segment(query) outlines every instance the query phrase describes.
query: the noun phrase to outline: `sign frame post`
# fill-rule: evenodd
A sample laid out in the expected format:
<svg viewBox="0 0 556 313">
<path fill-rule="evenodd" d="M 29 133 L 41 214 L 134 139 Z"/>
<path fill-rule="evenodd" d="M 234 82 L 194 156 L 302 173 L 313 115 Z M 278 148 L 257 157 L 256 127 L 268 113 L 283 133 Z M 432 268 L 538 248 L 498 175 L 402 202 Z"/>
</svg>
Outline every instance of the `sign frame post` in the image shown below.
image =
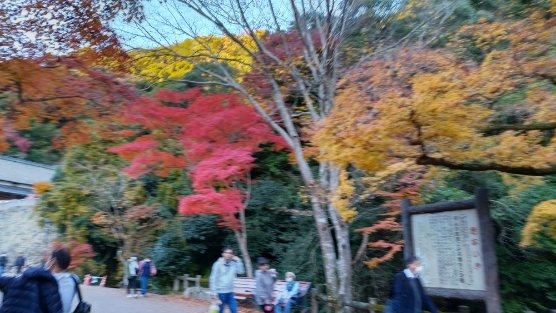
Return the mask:
<svg viewBox="0 0 556 313">
<path fill-rule="evenodd" d="M 473 199 L 457 201 L 442 202 L 424 205 L 412 206 L 410 201 L 406 199 L 402 200 L 402 216 L 404 247 L 404 256 L 407 257 L 415 255 L 415 244 L 413 236 L 412 216 L 418 214 L 440 213 L 454 211 L 475 209 L 478 217 L 479 233 L 481 243 L 482 263 L 485 290 L 469 290 L 445 288 L 426 288 L 428 293 L 432 295 L 450 298 L 456 298 L 476 300 L 481 299 L 485 301 L 486 307 L 488 313 L 502 313 L 501 301 L 500 297 L 499 288 L 498 268 L 495 250 L 494 231 L 489 212 L 489 205 L 488 190 L 484 188 L 477 188 Z M 427 256 L 419 256 L 423 260 Z"/>
</svg>

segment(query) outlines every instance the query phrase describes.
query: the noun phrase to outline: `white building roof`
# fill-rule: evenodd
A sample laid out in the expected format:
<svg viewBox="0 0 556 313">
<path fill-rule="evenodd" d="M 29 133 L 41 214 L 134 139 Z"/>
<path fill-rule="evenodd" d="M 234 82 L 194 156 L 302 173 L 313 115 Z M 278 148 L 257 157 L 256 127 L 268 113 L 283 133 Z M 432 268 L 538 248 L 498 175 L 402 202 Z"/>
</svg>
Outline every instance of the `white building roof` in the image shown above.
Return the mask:
<svg viewBox="0 0 556 313">
<path fill-rule="evenodd" d="M 0 182 L 9 182 L 17 184 L 32 185 L 33 183 L 40 182 L 51 181 L 55 173 L 55 167 L 37 163 L 4 156 L 0 156 Z"/>
</svg>

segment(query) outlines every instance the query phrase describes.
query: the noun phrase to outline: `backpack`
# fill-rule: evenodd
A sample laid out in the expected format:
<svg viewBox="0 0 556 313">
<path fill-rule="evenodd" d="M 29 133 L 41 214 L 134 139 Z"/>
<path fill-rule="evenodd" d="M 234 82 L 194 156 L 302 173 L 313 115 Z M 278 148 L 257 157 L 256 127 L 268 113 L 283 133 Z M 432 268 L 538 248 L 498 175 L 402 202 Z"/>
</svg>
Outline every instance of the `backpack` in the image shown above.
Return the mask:
<svg viewBox="0 0 556 313">
<path fill-rule="evenodd" d="M 142 268 L 142 276 L 151 276 L 151 262 L 149 261 L 147 261 L 143 263 Z"/>
<path fill-rule="evenodd" d="M 157 274 L 157 270 L 154 264 L 155 263 L 152 263 L 150 269 L 150 276 L 155 276 Z"/>
</svg>

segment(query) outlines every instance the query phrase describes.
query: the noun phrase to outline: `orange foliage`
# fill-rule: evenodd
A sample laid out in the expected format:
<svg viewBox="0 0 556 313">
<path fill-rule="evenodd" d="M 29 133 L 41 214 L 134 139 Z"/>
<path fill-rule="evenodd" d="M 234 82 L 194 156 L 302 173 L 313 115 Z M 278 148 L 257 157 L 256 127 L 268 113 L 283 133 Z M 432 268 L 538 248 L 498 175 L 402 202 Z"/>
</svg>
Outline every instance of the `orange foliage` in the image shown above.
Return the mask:
<svg viewBox="0 0 556 313">
<path fill-rule="evenodd" d="M 35 194 L 39 196 L 48 191 L 52 188 L 52 183 L 50 182 L 37 182 L 33 184 L 33 187 Z"/>
<path fill-rule="evenodd" d="M 75 58 L 45 58 L 41 60 L 22 60 L 16 59 L 0 63 L 0 94 L 6 102 L 5 108 L 0 113 L 0 152 L 8 147 L 6 140 L 6 132 L 27 129 L 31 122 L 48 122 L 56 124 L 60 131 L 58 137 L 54 139 L 54 144 L 58 147 L 63 147 L 78 143 L 86 142 L 94 138 L 112 138 L 121 115 L 117 113 L 123 105 L 136 97 L 133 87 L 112 74 L 105 73 L 103 70 Z"/>
<path fill-rule="evenodd" d="M 96 255 L 91 245 L 86 243 L 82 243 L 75 241 L 71 241 L 66 243 L 58 242 L 54 242 L 51 247 L 54 249 L 62 248 L 66 248 L 70 251 L 71 261 L 70 266 L 69 264 L 69 269 L 73 269 Z"/>
<path fill-rule="evenodd" d="M 394 53 L 365 63 L 350 71 L 340 83 L 336 107 L 315 132 L 314 141 L 321 149 L 320 158 L 343 165 L 352 164 L 369 171 L 377 171 L 400 161 L 411 160 L 420 164 L 435 164 L 430 160 L 443 160 L 442 164 L 486 170 L 488 166 L 467 166 L 486 163 L 496 165 L 490 168 L 511 172 L 516 168 L 525 169 L 518 173 L 527 173 L 526 168 L 556 170 L 556 140 L 549 130 L 556 128 L 556 96 L 553 83 L 556 79 L 556 57 L 551 51 L 555 37 L 556 18 L 537 13 L 524 20 L 489 23 L 485 22 L 461 28 L 447 49 L 423 50 L 402 49 Z M 475 55 L 469 55 L 469 45 L 476 48 Z"/>
<path fill-rule="evenodd" d="M 421 167 L 417 169 L 410 169 L 381 182 L 380 190 L 374 192 L 374 195 L 385 197 L 387 201 L 382 205 L 388 210 L 383 215 L 388 217 L 378 221 L 374 225 L 355 230 L 367 238 L 371 235 L 381 231 L 394 232 L 394 236 L 402 231 L 402 226 L 396 219 L 401 212 L 401 199 L 408 199 L 413 202 L 419 202 L 420 188 L 424 182 L 423 177 L 424 169 Z M 390 261 L 403 247 L 403 240 L 397 240 L 395 239 L 390 242 L 381 239 L 377 241 L 369 243 L 367 247 L 374 250 L 385 251 L 381 256 L 373 257 L 368 261 L 363 262 L 368 266 L 372 268 L 377 266 L 384 262 Z M 392 191 L 383 191 L 386 189 Z"/>
</svg>

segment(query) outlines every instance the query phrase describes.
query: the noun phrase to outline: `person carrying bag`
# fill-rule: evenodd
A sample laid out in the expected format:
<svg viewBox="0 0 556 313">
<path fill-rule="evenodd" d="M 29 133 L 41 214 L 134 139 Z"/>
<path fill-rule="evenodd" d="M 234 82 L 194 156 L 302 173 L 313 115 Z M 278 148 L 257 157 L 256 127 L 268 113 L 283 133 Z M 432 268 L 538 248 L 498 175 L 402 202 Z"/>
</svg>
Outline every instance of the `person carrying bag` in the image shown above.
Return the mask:
<svg viewBox="0 0 556 313">
<path fill-rule="evenodd" d="M 75 274 L 70 273 L 67 270 L 71 262 L 71 258 L 70 251 L 66 248 L 58 248 L 53 250 L 48 261 L 45 264 L 45 268 L 49 270 L 57 281 L 59 295 L 62 303 L 62 313 L 70 313 L 75 294 L 77 293 L 79 297 L 79 303 L 77 307 L 73 312 L 76 313 L 89 313 L 91 309 L 91 305 L 83 301 L 80 293 L 78 279 Z"/>
<path fill-rule="evenodd" d="M 91 305 L 83 300 L 82 296 L 80 291 L 79 284 L 75 276 L 72 276 L 73 279 L 75 283 L 75 288 L 78 296 L 78 300 L 79 300 L 78 304 L 73 312 L 74 313 L 90 313 L 91 311 Z"/>
</svg>

